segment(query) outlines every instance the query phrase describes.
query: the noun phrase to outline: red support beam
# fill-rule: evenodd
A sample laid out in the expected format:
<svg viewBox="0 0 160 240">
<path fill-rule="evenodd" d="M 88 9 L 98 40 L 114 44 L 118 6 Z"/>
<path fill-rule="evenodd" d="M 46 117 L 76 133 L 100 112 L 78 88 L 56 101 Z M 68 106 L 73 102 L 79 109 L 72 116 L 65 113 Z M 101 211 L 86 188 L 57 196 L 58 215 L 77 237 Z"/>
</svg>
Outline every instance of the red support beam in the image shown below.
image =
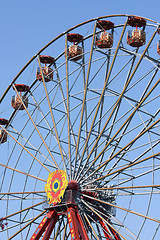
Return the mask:
<svg viewBox="0 0 160 240">
<path fill-rule="evenodd" d="M 68 218 L 69 225 L 71 236 L 71 240 L 89 240 L 87 233 L 87 232 L 84 225 L 80 215 L 78 212 L 78 209 L 74 206 L 75 207 L 70 206 L 67 211 L 68 215 L 67 214 Z"/>
<path fill-rule="evenodd" d="M 30 240 L 39 240 L 42 235 L 47 227 L 48 227 L 51 222 L 52 219 L 56 219 L 55 224 L 57 220 L 57 213 L 54 211 L 49 211 L 49 213 L 47 213 L 47 214 L 42 220 L 38 227 L 32 236 Z"/>
<path fill-rule="evenodd" d="M 114 229 L 109 226 L 110 231 L 111 231 L 115 238 L 115 240 L 121 240 L 120 235 L 119 237 L 118 233 L 115 232 Z"/>
<path fill-rule="evenodd" d="M 80 230 L 80 234 L 82 238 L 82 239 L 87 240 L 89 240 L 89 238 L 85 227 L 82 219 L 78 211 L 77 212 L 76 214 L 80 225 L 79 232 Z"/>
<path fill-rule="evenodd" d="M 56 221 L 57 223 L 58 216 L 56 215 L 55 214 L 54 218 L 51 219 L 50 223 L 49 223 L 44 235 L 42 240 L 49 240 L 50 237 L 54 227 L 55 227 Z"/>
<path fill-rule="evenodd" d="M 78 228 L 79 228 L 77 219 L 76 215 L 76 211 L 75 208 L 71 207 L 68 207 L 67 214 L 69 225 L 71 236 L 71 240 L 80 240 Z"/>
<path fill-rule="evenodd" d="M 111 233 L 114 237 L 114 240 L 121 240 L 120 236 L 116 233 L 112 227 L 108 226 L 106 226 L 104 222 L 103 222 L 101 218 L 99 218 L 99 223 L 100 223 L 103 230 L 105 236 L 107 240 L 113 239 L 111 235 Z"/>
<path fill-rule="evenodd" d="M 102 220 L 103 219 L 99 218 L 99 222 L 103 230 L 103 232 L 107 240 L 113 239 L 112 238 L 108 230 L 108 229 L 105 224 Z"/>
</svg>

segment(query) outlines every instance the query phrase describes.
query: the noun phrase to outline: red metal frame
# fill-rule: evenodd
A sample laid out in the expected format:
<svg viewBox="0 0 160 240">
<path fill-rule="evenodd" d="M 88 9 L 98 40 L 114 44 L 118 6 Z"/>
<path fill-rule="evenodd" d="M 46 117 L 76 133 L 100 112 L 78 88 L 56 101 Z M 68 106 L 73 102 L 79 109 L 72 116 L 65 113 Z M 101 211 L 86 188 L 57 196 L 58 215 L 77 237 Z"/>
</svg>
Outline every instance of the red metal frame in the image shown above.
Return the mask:
<svg viewBox="0 0 160 240">
<path fill-rule="evenodd" d="M 99 218 L 99 222 L 103 230 L 103 232 L 107 240 L 110 239 L 108 240 L 112 239 L 106 226 L 102 220 L 102 219 Z"/>
<path fill-rule="evenodd" d="M 89 240 L 85 226 L 76 206 L 69 206 L 67 210 L 67 214 L 69 225 L 71 236 L 71 240 Z M 58 219 L 58 215 L 54 209 L 53 211 L 48 211 L 50 212 L 44 217 L 32 236 L 30 240 L 39 240 L 43 233 L 44 233 L 42 240 L 49 240 L 50 237 L 53 230 Z"/>
<path fill-rule="evenodd" d="M 73 206 L 69 207 L 68 206 L 67 213 L 67 214 L 69 225 L 71 236 L 71 240 L 89 240 L 87 233 L 87 231 L 84 225 L 81 217 L 78 211 L 77 207 Z"/>
<path fill-rule="evenodd" d="M 41 222 L 32 236 L 30 240 L 38 240 L 43 236 L 42 240 L 49 240 L 56 223 L 57 223 L 59 216 L 63 215 L 67 215 L 69 226 L 71 238 L 71 240 L 89 240 L 88 233 L 88 224 L 84 222 L 82 217 L 76 204 L 76 200 L 77 192 L 81 192 L 78 184 L 74 181 L 70 181 L 67 188 L 64 196 L 62 200 L 63 206 L 64 207 L 58 205 L 58 204 L 53 207 L 48 209 L 49 211 L 44 217 Z M 96 221 L 98 221 L 101 226 L 106 240 L 110 240 L 114 238 L 114 240 L 121 240 L 121 239 L 115 230 L 111 227 L 111 222 L 108 226 L 100 217 L 96 217 Z M 86 191 L 82 193 L 90 196 L 94 196 L 96 199 L 97 195 L 96 194 L 91 192 Z M 92 200 L 88 200 L 93 204 L 94 204 L 94 200 L 90 199 Z M 105 218 L 106 221 L 110 222 L 108 218 Z M 84 198 L 85 200 L 85 197 L 81 197 Z"/>
<path fill-rule="evenodd" d="M 39 240 L 43 233 L 45 232 L 44 237 L 43 235 L 43 240 L 49 240 L 50 236 L 55 225 L 57 221 L 58 217 L 58 216 L 55 210 L 51 211 L 50 210 L 48 214 L 47 212 L 47 214 L 42 220 L 38 227 L 32 236 L 30 240 Z"/>
<path fill-rule="evenodd" d="M 49 223 L 44 235 L 42 240 L 49 240 L 51 234 L 56 223 L 58 218 L 57 215 L 55 217 L 51 219 L 50 223 Z"/>
<path fill-rule="evenodd" d="M 107 227 L 101 218 L 99 218 L 99 222 L 103 230 L 103 232 L 107 240 L 112 240 L 113 239 L 110 233 L 111 232 L 115 239 L 116 240 L 121 240 L 121 239 L 117 233 L 116 233 L 112 227 L 108 226 Z"/>
<path fill-rule="evenodd" d="M 87 230 L 80 215 L 77 207 L 73 205 L 69 206 L 68 205 L 67 212 L 66 210 L 60 214 L 59 214 L 54 210 L 50 210 L 47 214 L 42 220 L 41 222 L 32 236 L 30 240 L 38 240 L 41 238 L 42 234 L 43 236 L 42 240 L 49 240 L 50 237 L 53 230 L 58 219 L 58 216 L 62 214 L 62 215 L 67 213 L 67 215 L 69 226 L 71 236 L 71 240 L 89 240 L 88 233 L 87 235 Z M 102 228 L 106 240 L 112 240 L 114 235 L 114 240 L 121 240 L 120 236 L 119 236 L 111 226 L 107 226 L 101 218 L 98 219 L 98 220 Z"/>
</svg>

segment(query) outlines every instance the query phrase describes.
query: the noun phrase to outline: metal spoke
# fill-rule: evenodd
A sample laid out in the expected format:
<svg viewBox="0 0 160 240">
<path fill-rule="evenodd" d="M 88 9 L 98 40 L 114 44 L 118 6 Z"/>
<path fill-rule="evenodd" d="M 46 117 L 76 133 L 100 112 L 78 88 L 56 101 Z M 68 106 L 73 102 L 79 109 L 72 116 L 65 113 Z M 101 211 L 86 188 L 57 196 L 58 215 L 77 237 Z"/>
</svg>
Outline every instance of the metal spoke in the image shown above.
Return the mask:
<svg viewBox="0 0 160 240">
<path fill-rule="evenodd" d="M 143 58 L 143 57 L 151 43 L 153 39 L 154 38 L 157 31 L 157 29 L 152 36 L 143 53 L 141 56 L 141 57 L 136 65 L 136 66 L 133 71 L 131 75 L 127 81 L 123 90 L 112 111 L 103 128 L 100 135 L 98 137 L 95 144 L 94 145 L 94 146 L 91 151 L 88 157 L 86 158 L 89 159 L 95 148 L 102 134 L 106 128 L 106 127 L 118 105 L 121 100 L 122 97 L 129 84 L 133 77 L 135 73 Z M 108 143 L 99 154 L 94 160 L 94 162 L 100 157 L 108 146 Z M 158 85 L 159 81 L 158 81 L 155 87 Z M 123 128 L 123 125 L 122 126 Z M 83 168 L 84 170 L 84 167 Z"/>
<path fill-rule="evenodd" d="M 19 142 L 3 127 L 0 125 L 0 129 L 1 127 L 13 140 L 17 143 L 27 152 L 38 162 L 49 172 L 52 172 L 43 164 L 31 153 Z"/>
<path fill-rule="evenodd" d="M 27 210 L 29 210 L 42 204 L 47 201 L 42 201 L 44 202 L 41 202 L 37 204 L 30 206 L 27 208 L 21 210 L 12 214 L 8 215 L 4 217 L 6 219 L 18 214 Z"/>
<path fill-rule="evenodd" d="M 154 78 L 157 73 L 158 69 L 157 68 L 153 75 L 150 81 L 141 97 L 139 101 L 138 107 L 139 106 L 140 106 L 139 104 L 141 103 L 141 107 L 143 105 L 144 101 L 146 101 L 147 98 L 151 93 L 154 89 L 153 87 L 145 97 L 145 95 L 150 85 Z M 131 114 L 129 118 L 128 118 L 129 120 L 122 133 L 121 136 L 118 141 L 115 147 L 110 156 L 111 157 L 114 153 L 116 149 L 116 148 L 120 142 L 122 138 L 123 137 L 125 132 L 126 132 L 126 130 L 128 127 L 134 115 L 134 112 L 132 115 Z M 158 85 L 159 81 L 159 79 L 157 83 Z M 139 107 L 136 109 L 139 110 Z M 126 123 L 122 124 L 125 125 L 125 124 Z M 155 87 L 157 86 L 156 84 Z M 127 122 L 126 120 L 125 122 Z M 134 111 L 135 113 L 135 110 Z"/>
<path fill-rule="evenodd" d="M 43 215 L 46 211 L 45 209 L 44 211 L 34 218 L 27 224 L 23 227 L 17 232 L 8 239 L 9 240 L 13 239 L 13 238 L 23 231 L 23 230 L 29 226 L 36 220 Z"/>
<path fill-rule="evenodd" d="M 108 205 L 119 209 L 125 211 L 136 215 L 144 218 L 155 222 L 160 223 L 160 220 L 147 216 L 144 215 L 134 211 L 121 207 L 117 205 L 112 204 L 108 202 L 103 201 L 99 199 L 94 198 L 83 194 L 83 196 L 85 196 L 86 197 L 94 200 Z M 83 202 L 84 204 L 84 201 Z"/>
<path fill-rule="evenodd" d="M 46 148 L 49 153 L 49 154 L 54 162 L 57 168 L 59 168 L 58 164 L 57 163 L 51 153 L 48 147 L 39 131 L 36 125 L 28 111 L 25 105 L 18 92 L 14 84 L 13 87 L 17 94 L 20 100 L 28 115 L 36 130 L 44 144 Z"/>
<path fill-rule="evenodd" d="M 109 226 L 113 229 L 114 229 L 115 232 L 125 240 L 127 239 L 125 238 L 120 234 L 122 233 L 120 233 L 107 221 L 94 209 L 92 208 L 94 207 L 92 207 L 87 203 L 83 200 L 80 200 L 91 210 L 99 217 Z"/>
<path fill-rule="evenodd" d="M 30 194 L 34 193 L 32 194 L 41 193 L 45 193 L 45 191 L 34 191 L 32 192 L 10 192 L 2 193 L 1 191 L 0 195 L 11 195 L 24 194 Z"/>
<path fill-rule="evenodd" d="M 99 238 L 96 233 L 89 220 L 86 214 L 84 212 L 84 216 L 89 225 L 93 232 L 97 240 L 99 240 Z"/>
<path fill-rule="evenodd" d="M 65 168 L 66 170 L 66 165 L 63 155 L 62 149 L 59 138 L 56 125 L 52 110 L 49 97 L 48 92 L 47 90 L 45 81 L 44 76 L 41 65 L 39 56 L 37 56 L 40 69 L 42 77 L 44 87 L 46 95 L 49 108 L 51 117 L 52 119 L 52 121 L 54 128 L 56 136 L 56 137 L 60 151 L 61 157 L 63 161 Z"/>
<path fill-rule="evenodd" d="M 84 112 L 86 99 L 87 94 L 87 90 L 89 78 L 90 73 L 91 63 L 93 51 L 94 44 L 96 31 L 97 22 L 95 22 L 95 24 L 93 34 L 91 48 L 90 52 L 90 56 L 88 66 L 87 74 L 85 84 L 84 94 L 82 106 L 80 121 L 78 135 L 77 143 L 76 147 L 75 160 L 75 165 L 76 167 L 78 152 L 79 144 L 81 132 L 81 128 L 83 119 Z M 75 173 L 76 172 L 73 172 L 73 177 Z"/>
<path fill-rule="evenodd" d="M 157 153 L 146 158 L 135 162 L 134 160 L 133 163 L 130 164 L 125 166 L 125 167 L 119 169 L 110 173 L 108 173 L 105 175 L 104 175 L 101 177 L 95 180 L 99 180 L 103 178 L 107 177 L 116 173 L 122 173 L 123 171 L 124 170 L 131 167 L 141 163 L 155 157 L 160 155 L 160 152 Z"/>
<path fill-rule="evenodd" d="M 126 28 L 127 22 L 128 21 L 126 21 L 123 28 L 121 35 L 119 39 L 119 41 L 116 48 L 114 56 L 112 60 L 112 61 L 108 74 L 106 78 L 102 92 L 100 97 L 96 111 L 96 112 L 92 121 L 92 122 L 86 141 L 83 152 L 81 158 L 82 159 L 84 155 L 86 148 L 87 145 L 93 128 L 93 126 L 95 122 L 99 109 L 102 99 L 103 98 L 107 83 L 108 83 L 109 78 L 111 74 L 112 69 L 117 55 L 119 48 L 120 45 Z M 79 174 L 79 176 L 84 169 L 88 161 L 87 160 Z M 80 160 L 80 164 L 78 165 L 80 165 L 82 160 Z M 79 169 L 78 167 L 77 173 L 78 173 Z"/>
<path fill-rule="evenodd" d="M 111 219 L 114 219 L 115 221 L 116 222 L 120 225 L 126 230 L 127 230 L 128 233 L 134 237 L 133 239 L 137 238 L 137 240 L 141 240 L 140 239 L 136 237 L 136 235 L 132 232 L 123 224 L 116 218 L 114 216 L 110 215 Z"/>
<path fill-rule="evenodd" d="M 153 127 L 159 122 L 160 122 L 160 119 L 159 119 L 156 121 L 142 132 L 129 143 L 124 147 L 120 150 L 114 155 L 109 159 L 103 163 L 100 167 L 99 167 L 94 171 L 98 171 L 100 169 L 109 162 L 115 157 L 118 155 L 125 149 L 133 143 L 144 134 Z M 90 176 L 94 174 L 93 172 Z M 85 180 L 80 181 L 82 182 Z M 95 161 L 96 160 L 92 161 L 95 162 Z"/>
<path fill-rule="evenodd" d="M 7 165 L 1 164 L 0 162 L 0 166 L 4 167 L 4 168 L 12 170 L 12 171 L 20 173 L 25 175 L 36 179 L 41 181 L 45 182 L 47 181 L 43 179 L 35 176 L 27 173 L 19 170 L 11 167 Z"/>
<path fill-rule="evenodd" d="M 69 178 L 72 179 L 71 163 L 71 146 L 70 131 L 70 110 L 69 95 L 69 83 L 68 68 L 68 50 L 67 39 L 67 35 L 66 33 L 65 40 L 65 52 L 66 68 L 66 82 L 67 98 L 67 120 L 68 126 L 67 124 L 68 128 L 68 147 L 69 159 L 70 171 L 69 169 L 70 174 Z"/>
<path fill-rule="evenodd" d="M 105 187 L 92 189 L 92 188 L 88 190 L 91 191 L 96 191 L 94 190 L 98 191 L 103 190 L 101 191 L 106 190 L 121 190 L 134 189 L 149 188 L 160 188 L 160 185 L 146 185 L 142 186 L 133 186 L 119 187 L 114 187 L 116 186 L 112 187 Z"/>
<path fill-rule="evenodd" d="M 31 150 L 34 150 L 35 152 L 40 154 L 41 155 L 46 159 L 47 159 L 48 162 L 54 167 L 55 167 L 53 163 L 54 162 L 52 162 L 41 152 L 40 151 L 40 150 L 36 148 L 33 144 L 29 142 L 29 138 L 28 140 L 21 134 L 23 133 L 21 133 L 12 126 L 11 125 L 12 128 L 19 137 L 24 139 L 26 142 L 24 145 L 26 145 L 28 143 L 30 146 L 31 147 L 27 146 L 25 147 Z M 8 131 L 11 132 L 11 130 Z"/>
</svg>

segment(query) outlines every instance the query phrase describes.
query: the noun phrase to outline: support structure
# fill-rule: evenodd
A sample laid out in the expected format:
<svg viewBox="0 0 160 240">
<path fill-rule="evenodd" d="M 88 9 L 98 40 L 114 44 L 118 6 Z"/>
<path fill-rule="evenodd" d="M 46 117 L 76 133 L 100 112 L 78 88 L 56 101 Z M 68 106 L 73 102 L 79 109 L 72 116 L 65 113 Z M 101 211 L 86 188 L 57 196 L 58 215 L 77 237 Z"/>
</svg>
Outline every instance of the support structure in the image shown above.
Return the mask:
<svg viewBox="0 0 160 240">
<path fill-rule="evenodd" d="M 99 222 L 103 230 L 104 236 L 105 234 L 106 239 L 110 240 L 114 239 L 117 240 L 121 240 L 119 236 L 114 230 L 114 229 L 109 226 L 107 227 L 101 218 L 99 218 Z"/>
<path fill-rule="evenodd" d="M 78 211 L 78 208 L 75 206 L 70 206 L 69 208 L 68 206 L 67 214 L 70 230 L 71 236 L 71 240 L 89 240 L 86 229 L 83 222 L 81 217 Z"/>
<path fill-rule="evenodd" d="M 31 240 L 39 240 L 43 233 L 44 233 L 43 240 L 49 240 L 50 236 L 55 225 L 57 221 L 58 217 L 58 216 L 55 210 L 51 211 L 50 210 L 47 214 L 42 220 L 38 227 L 34 233 L 31 238 Z"/>
<path fill-rule="evenodd" d="M 83 219 L 82 215 L 83 209 L 79 208 L 78 199 L 78 194 L 83 195 L 82 197 L 85 201 L 87 196 L 93 197 L 97 198 L 97 196 L 91 192 L 87 191 L 80 191 L 80 189 L 79 184 L 75 181 L 71 180 L 68 184 L 68 186 L 62 199 L 61 198 L 61 203 L 51 204 L 46 209 L 48 212 L 44 217 L 35 231 L 30 240 L 38 240 L 40 239 L 45 240 L 49 240 L 51 236 L 52 232 L 56 226 L 56 224 L 61 216 L 67 217 L 69 229 L 70 231 L 70 239 L 73 240 L 89 240 L 89 235 L 88 235 L 90 227 L 89 223 L 85 220 L 86 218 L 86 214 L 85 215 Z M 92 217 L 95 218 L 96 223 L 97 221 L 101 225 L 105 238 L 108 240 L 112 239 L 117 240 L 121 240 L 121 239 L 117 232 L 115 232 L 109 219 L 105 218 L 106 221 L 103 221 L 103 218 L 97 217 L 95 213 Z M 98 207 L 97 202 L 87 198 L 90 203 L 93 204 Z M 90 211 L 87 214 L 90 215 Z M 107 220 L 108 224 L 105 224 Z"/>
</svg>

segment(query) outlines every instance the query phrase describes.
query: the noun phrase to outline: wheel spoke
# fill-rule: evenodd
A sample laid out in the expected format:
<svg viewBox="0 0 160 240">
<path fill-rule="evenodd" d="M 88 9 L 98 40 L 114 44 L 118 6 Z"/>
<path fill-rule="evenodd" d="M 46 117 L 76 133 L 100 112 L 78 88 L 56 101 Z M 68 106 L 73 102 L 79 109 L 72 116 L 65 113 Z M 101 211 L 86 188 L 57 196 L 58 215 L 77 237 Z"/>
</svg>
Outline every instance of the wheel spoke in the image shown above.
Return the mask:
<svg viewBox="0 0 160 240">
<path fill-rule="evenodd" d="M 107 221 L 102 217 L 103 216 L 99 214 L 96 210 L 83 200 L 81 201 L 90 209 L 99 217 L 109 226 L 114 229 L 115 232 L 125 240 L 127 239 L 125 238 L 120 234 L 122 233 L 120 233 Z"/>
<path fill-rule="evenodd" d="M 134 166 L 148 160 L 160 155 L 160 152 L 158 152 L 158 153 L 143 159 L 135 162 L 134 160 L 134 162 L 130 164 L 125 166 L 125 167 L 122 168 L 107 174 L 102 176 L 103 177 L 101 177 L 95 180 L 99 180 L 112 175 L 114 174 L 123 172 L 123 170 L 130 168 L 133 166 Z"/>
<path fill-rule="evenodd" d="M 44 76 L 41 65 L 39 55 L 38 57 L 38 61 L 42 77 L 44 87 L 46 95 L 49 108 L 51 117 L 52 118 L 52 122 L 54 127 L 55 132 L 57 141 L 58 143 L 59 148 L 62 160 L 64 164 L 66 170 L 66 165 L 63 155 L 62 149 L 59 138 L 57 130 L 55 121 L 52 110 L 49 97 L 48 92 L 47 90 L 45 81 Z"/>
<path fill-rule="evenodd" d="M 49 153 L 49 154 L 54 162 L 57 168 L 59 168 L 58 164 L 57 163 L 51 153 L 48 147 L 39 131 L 35 123 L 29 113 L 25 105 L 18 92 L 14 84 L 13 87 L 17 94 L 20 100 L 26 111 L 28 115 L 36 130 L 44 144 L 46 148 Z"/>
<path fill-rule="evenodd" d="M 67 39 L 67 35 L 66 33 L 65 40 L 65 52 L 66 68 L 66 82 L 67 98 L 67 120 L 68 126 L 67 124 L 68 130 L 68 150 L 69 156 L 70 172 L 70 179 L 72 179 L 71 163 L 71 146 L 70 131 L 70 110 L 69 95 L 69 83 L 68 68 L 68 50 Z"/>
<path fill-rule="evenodd" d="M 102 134 L 106 128 L 106 127 L 118 105 L 121 100 L 122 97 L 129 84 L 133 77 L 135 73 L 143 58 L 143 57 L 151 43 L 153 39 L 154 38 L 157 31 L 157 29 L 152 36 L 143 53 L 132 73 L 130 77 L 126 83 L 124 88 L 121 94 L 114 107 L 112 111 L 103 128 L 103 129 L 99 135 L 95 144 L 94 145 L 94 146 L 91 151 L 87 159 L 89 159 L 95 148 L 95 147 L 97 144 Z M 99 155 L 95 158 L 93 163 L 101 156 L 107 147 L 108 147 L 109 143 L 103 148 L 103 149 Z M 155 84 L 155 88 L 159 83 L 159 80 L 158 80 L 156 86 Z M 133 113 L 134 115 L 134 113 L 137 109 L 138 108 L 134 108 L 136 109 Z M 123 129 L 123 124 L 122 127 Z M 117 133 L 118 135 L 118 132 Z"/>
<path fill-rule="evenodd" d="M 17 143 L 27 152 L 38 162 L 49 172 L 52 172 L 42 163 L 31 153 L 19 142 L 3 127 L 0 125 L 0 129 L 1 127 L 13 140 Z"/>
<path fill-rule="evenodd" d="M 46 211 L 47 210 L 44 211 L 34 218 L 27 224 L 23 227 L 17 232 L 9 238 L 9 240 L 13 239 L 13 238 L 23 231 L 23 230 L 29 226 L 36 220 L 43 215 Z"/>
<path fill-rule="evenodd" d="M 86 148 L 87 145 L 91 134 L 91 132 L 93 128 L 93 126 L 95 122 L 99 109 L 102 99 L 103 98 L 107 83 L 108 83 L 109 78 L 111 74 L 112 69 L 117 55 L 119 48 L 121 42 L 126 28 L 127 22 L 126 20 L 126 23 L 124 25 L 119 41 L 117 45 L 117 46 L 112 62 L 107 76 L 105 82 L 100 98 L 98 104 L 96 111 L 96 112 L 92 121 L 92 122 L 89 133 L 88 132 L 88 137 L 87 137 L 85 145 L 81 158 L 82 159 L 84 155 Z M 81 174 L 81 173 L 84 169 L 88 161 L 87 161 L 83 167 L 80 173 L 79 174 Z M 89 159 L 90 154 L 88 157 Z M 79 170 L 78 168 L 77 173 L 78 173 L 78 169 Z M 81 159 L 80 162 L 81 164 Z M 97 139 L 98 141 L 98 138 Z"/>
<path fill-rule="evenodd" d="M 90 72 L 91 67 L 91 63 L 93 51 L 94 44 L 96 31 L 97 22 L 95 22 L 95 24 L 93 34 L 91 48 L 90 52 L 90 56 L 88 66 L 87 74 L 85 84 L 84 94 L 82 106 L 80 121 L 78 135 L 77 143 L 76 147 L 75 160 L 75 167 L 77 162 L 77 157 L 79 145 L 80 138 L 81 132 L 82 123 L 83 119 L 84 112 L 86 99 L 87 91 L 88 84 Z M 73 175 L 75 174 L 73 171 Z"/>
<path fill-rule="evenodd" d="M 155 222 L 160 223 L 160 220 L 147 216 L 144 215 L 134 211 L 121 207 L 117 205 L 112 204 L 108 202 L 103 201 L 89 196 L 84 195 L 82 195 L 86 197 L 94 200 L 108 205 L 122 210 L 136 215 L 142 217 L 146 219 L 148 219 Z"/>
<path fill-rule="evenodd" d="M 84 212 L 84 216 L 86 220 L 93 232 L 97 240 L 99 240 L 99 238 L 96 233 L 89 220 L 86 214 Z"/>
<path fill-rule="evenodd" d="M 19 170 L 11 167 L 7 165 L 1 164 L 0 162 L 0 166 L 4 167 L 4 168 L 12 170 L 12 171 L 20 173 L 25 175 L 36 179 L 41 181 L 45 182 L 47 181 L 43 179 L 35 176 L 27 173 Z"/>
<path fill-rule="evenodd" d="M 156 121 L 142 132 L 129 143 L 114 155 L 109 159 L 103 163 L 100 167 L 99 167 L 94 171 L 98 171 L 100 169 L 110 161 L 124 150 L 133 143 L 144 134 L 149 130 L 155 126 L 156 124 L 160 122 L 160 119 L 159 119 Z M 90 176 L 94 174 L 93 172 Z M 80 181 L 82 182 L 85 180 Z M 96 160 L 92 161 L 95 162 L 95 161 Z M 158 154 L 159 156 L 159 153 Z"/>
</svg>

